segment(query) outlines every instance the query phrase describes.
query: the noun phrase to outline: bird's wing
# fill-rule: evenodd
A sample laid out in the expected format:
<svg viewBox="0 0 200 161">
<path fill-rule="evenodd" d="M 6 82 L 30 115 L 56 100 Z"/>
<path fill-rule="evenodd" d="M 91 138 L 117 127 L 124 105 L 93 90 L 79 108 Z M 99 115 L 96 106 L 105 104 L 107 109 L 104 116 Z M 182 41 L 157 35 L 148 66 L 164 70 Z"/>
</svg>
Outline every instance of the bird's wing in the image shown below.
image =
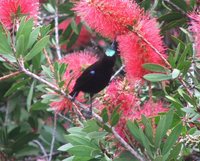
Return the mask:
<svg viewBox="0 0 200 161">
<path fill-rule="evenodd" d="M 92 65 L 85 70 L 79 77 L 76 81 L 74 88 L 75 92 L 77 90 L 79 90 L 93 79 L 94 79 L 94 75 L 96 74 L 95 66 L 96 68 L 96 63 Z"/>
</svg>

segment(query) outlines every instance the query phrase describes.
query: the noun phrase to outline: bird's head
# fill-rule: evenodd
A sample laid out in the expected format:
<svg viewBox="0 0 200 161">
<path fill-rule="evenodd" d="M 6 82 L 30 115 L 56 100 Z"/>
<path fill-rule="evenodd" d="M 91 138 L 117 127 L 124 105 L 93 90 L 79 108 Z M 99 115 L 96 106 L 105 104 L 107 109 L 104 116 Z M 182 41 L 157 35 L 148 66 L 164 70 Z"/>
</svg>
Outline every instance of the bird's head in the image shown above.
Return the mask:
<svg viewBox="0 0 200 161">
<path fill-rule="evenodd" d="M 118 50 L 117 52 L 118 46 L 118 44 L 116 40 L 114 40 L 109 48 L 106 49 L 105 54 L 106 56 L 111 57 L 112 57 L 117 54 Z"/>
</svg>

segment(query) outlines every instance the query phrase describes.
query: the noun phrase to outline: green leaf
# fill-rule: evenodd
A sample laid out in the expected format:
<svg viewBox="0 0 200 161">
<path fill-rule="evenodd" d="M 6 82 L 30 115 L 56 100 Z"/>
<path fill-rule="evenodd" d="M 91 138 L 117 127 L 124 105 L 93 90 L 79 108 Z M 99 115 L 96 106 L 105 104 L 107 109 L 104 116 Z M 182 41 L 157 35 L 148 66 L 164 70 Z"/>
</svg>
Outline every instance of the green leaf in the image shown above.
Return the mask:
<svg viewBox="0 0 200 161">
<path fill-rule="evenodd" d="M 143 78 L 149 81 L 153 82 L 157 82 L 161 81 L 168 80 L 172 79 L 172 75 L 171 74 L 167 75 L 165 74 L 158 74 L 154 73 L 156 74 L 147 74 L 143 76 Z"/>
<path fill-rule="evenodd" d="M 171 125 L 173 120 L 173 110 L 171 110 L 165 115 L 161 116 L 161 117 L 158 124 L 156 131 L 155 140 L 155 145 L 158 149 L 160 147 L 161 143 L 161 142 L 163 138 L 166 134 L 167 131 Z"/>
<path fill-rule="evenodd" d="M 5 94 L 5 98 L 6 97 L 12 94 L 18 90 L 20 90 L 24 88 L 25 88 L 25 86 L 29 80 L 30 79 L 26 79 L 20 82 L 14 83 Z"/>
<path fill-rule="evenodd" d="M 35 81 L 33 81 L 33 82 L 30 89 L 28 95 L 26 103 L 27 101 L 26 105 L 27 103 L 27 110 L 30 111 L 32 99 L 33 98 L 33 94 L 35 85 Z"/>
<path fill-rule="evenodd" d="M 45 110 L 49 107 L 48 105 L 43 103 L 39 101 L 37 102 L 31 106 L 30 110 L 32 111 Z"/>
<path fill-rule="evenodd" d="M 67 44 L 67 48 L 71 48 L 72 46 L 77 40 L 79 36 L 80 35 L 75 34 L 74 32 L 70 38 L 70 40 Z"/>
<path fill-rule="evenodd" d="M 68 150 L 69 153 L 76 156 L 83 157 L 91 157 L 92 159 L 92 152 L 96 151 L 97 150 L 99 149 L 95 149 L 95 148 L 84 145 L 77 145 L 79 146 L 75 146 L 69 149 Z"/>
<path fill-rule="evenodd" d="M 36 41 L 38 37 L 40 31 L 40 27 L 38 27 L 34 29 L 30 34 L 30 35 L 27 47 L 26 49 L 27 49 L 31 48 Z"/>
<path fill-rule="evenodd" d="M 176 105 L 176 107 L 181 108 L 183 108 L 183 105 L 180 103 L 182 102 L 180 102 L 174 98 L 170 96 L 165 96 L 166 98 L 170 100 L 170 101 Z"/>
<path fill-rule="evenodd" d="M 12 145 L 12 147 L 11 147 L 14 152 L 16 152 L 20 150 L 19 146 L 20 147 L 22 147 L 27 144 L 29 144 L 27 143 L 37 138 L 38 136 L 38 134 L 30 133 L 24 134 L 26 133 L 21 133 L 20 137 L 18 137 Z"/>
<path fill-rule="evenodd" d="M 72 144 L 68 143 L 68 144 L 63 145 L 57 149 L 60 151 L 64 151 L 62 152 L 66 151 L 71 148 L 74 147 Z"/>
<path fill-rule="evenodd" d="M 115 126 L 118 122 L 120 117 L 120 113 L 119 115 L 118 110 L 120 107 L 120 105 L 116 107 L 113 111 L 111 115 L 111 126 Z"/>
<path fill-rule="evenodd" d="M 0 24 L 0 43 L 1 41 L 0 46 L 0 53 L 3 54 L 11 54 L 12 52 L 12 51 L 9 39 L 11 38 L 8 38 L 4 30 Z"/>
<path fill-rule="evenodd" d="M 169 24 L 169 22 L 181 19 L 183 16 L 182 14 L 178 12 L 172 12 L 174 11 L 168 13 L 164 15 L 162 15 L 162 16 L 158 18 L 158 21 L 162 22 L 163 21 L 168 22 Z"/>
<path fill-rule="evenodd" d="M 176 6 L 183 10 L 183 11 L 187 12 L 187 5 L 185 1 L 175 0 L 171 0 L 171 4 L 172 3 Z M 175 9 L 176 9 L 176 8 L 175 7 Z"/>
<path fill-rule="evenodd" d="M 17 158 L 29 156 L 36 155 L 39 153 L 39 149 L 36 147 L 28 145 L 27 144 L 24 148 L 20 147 L 19 151 L 16 152 L 15 157 Z"/>
<path fill-rule="evenodd" d="M 177 78 L 180 74 L 180 70 L 176 69 L 173 69 L 172 74 L 172 79 L 173 79 Z"/>
<path fill-rule="evenodd" d="M 153 136 L 153 132 L 151 124 L 147 118 L 143 115 L 142 116 L 142 121 L 145 127 L 145 133 L 148 139 L 151 143 L 152 145 L 154 140 Z"/>
<path fill-rule="evenodd" d="M 96 121 L 94 120 L 89 120 L 86 122 L 84 122 L 84 127 L 82 131 L 88 133 L 96 131 L 99 131 L 99 127 Z"/>
<path fill-rule="evenodd" d="M 88 134 L 88 136 L 92 139 L 103 139 L 108 133 L 104 131 L 103 132 L 99 132 L 95 131 Z"/>
<path fill-rule="evenodd" d="M 115 161 L 138 161 L 138 159 L 134 157 L 131 153 L 127 151 L 123 151 L 123 153 L 122 151 L 118 157 L 113 160 Z"/>
<path fill-rule="evenodd" d="M 46 26 L 44 25 L 40 28 L 41 36 L 42 37 L 43 37 L 47 35 L 48 33 L 49 35 L 49 33 L 51 30 L 50 31 L 51 25 Z"/>
<path fill-rule="evenodd" d="M 162 140 L 163 136 L 164 133 L 162 133 L 166 130 L 164 128 L 167 121 L 166 118 L 166 116 L 162 116 L 164 117 L 161 117 L 158 125 L 156 131 L 155 141 L 155 145 L 158 149 L 159 148 Z"/>
<path fill-rule="evenodd" d="M 52 73 L 52 70 L 51 72 L 50 67 L 47 67 L 43 65 L 41 65 L 42 68 L 46 76 L 48 76 L 50 78 L 54 78 L 54 73 Z"/>
<path fill-rule="evenodd" d="M 25 55 L 24 51 L 25 47 L 25 39 L 24 35 L 20 35 L 18 39 L 17 38 L 16 49 L 16 54 L 18 58 L 20 55 Z"/>
<path fill-rule="evenodd" d="M 164 155 L 170 151 L 172 147 L 176 142 L 181 132 L 182 128 L 182 124 L 180 124 L 176 126 L 171 133 L 167 138 L 167 139 L 163 147 L 162 151 L 162 155 Z"/>
<path fill-rule="evenodd" d="M 33 47 L 29 53 L 25 56 L 25 60 L 28 61 L 30 60 L 35 56 L 42 51 L 43 47 L 44 49 L 45 47 L 48 43 L 49 41 L 49 37 L 51 36 L 47 35 L 49 36 L 46 36 L 39 40 Z"/>
<path fill-rule="evenodd" d="M 168 30 L 173 29 L 171 28 L 179 27 L 185 23 L 186 23 L 186 17 L 181 16 L 183 17 L 182 18 L 177 20 L 172 21 L 168 23 L 164 26 L 161 28 L 161 31 L 162 33 L 167 31 Z"/>
<path fill-rule="evenodd" d="M 153 158 L 153 154 L 149 145 L 150 145 L 150 142 L 149 141 L 144 134 L 141 128 L 139 130 L 140 137 L 143 145 L 147 151 L 147 152 L 151 158 Z"/>
<path fill-rule="evenodd" d="M 76 157 L 72 156 L 70 157 L 69 157 L 61 161 L 74 161 L 74 158 Z"/>
<path fill-rule="evenodd" d="M 65 138 L 67 141 L 73 145 L 82 145 L 93 146 L 90 141 L 91 140 L 87 138 L 82 136 L 83 135 L 70 134 L 68 135 L 66 135 Z"/>
<path fill-rule="evenodd" d="M 63 75 L 66 71 L 68 64 L 62 63 L 60 68 L 59 71 L 60 76 L 62 77 Z"/>
<path fill-rule="evenodd" d="M 71 26 L 74 32 L 78 35 L 79 35 L 79 33 L 77 25 L 74 19 L 72 19 L 71 24 Z"/>
<path fill-rule="evenodd" d="M 174 158 L 178 158 L 178 156 L 180 152 L 182 147 L 182 143 L 179 143 L 173 148 L 172 149 L 170 152 L 170 154 L 167 160 L 173 160 Z"/>
<path fill-rule="evenodd" d="M 75 134 L 85 136 L 86 134 L 87 133 L 82 131 L 83 129 L 79 127 L 72 127 L 67 130 L 67 131 L 72 134 Z"/>
<path fill-rule="evenodd" d="M 67 42 L 72 32 L 72 28 L 70 24 L 69 24 L 67 28 L 65 30 L 60 37 L 60 43 L 63 44 Z"/>
<path fill-rule="evenodd" d="M 120 115 L 117 113 L 116 113 L 112 115 L 111 118 L 111 125 L 112 127 L 116 125 L 118 122 L 120 118 Z"/>
<path fill-rule="evenodd" d="M 169 72 L 169 71 L 170 70 L 165 67 L 158 64 L 148 63 L 141 65 L 144 66 L 142 67 L 150 71 L 156 72 L 160 72 L 164 73 Z"/>
<path fill-rule="evenodd" d="M 108 115 L 107 110 L 108 109 L 104 108 L 101 113 L 101 116 L 103 120 L 105 123 L 108 122 Z"/>
<path fill-rule="evenodd" d="M 128 120 L 127 122 L 127 126 L 129 130 L 136 140 L 140 141 L 141 142 L 139 128 L 135 125 L 136 124 Z"/>
<path fill-rule="evenodd" d="M 18 38 L 19 39 L 21 35 L 24 35 L 24 47 L 27 47 L 29 40 L 30 35 L 32 31 L 33 25 L 34 24 L 33 19 L 30 19 L 26 20 L 26 17 L 23 17 L 21 20 L 19 28 L 16 35 L 16 39 L 18 42 Z"/>
<path fill-rule="evenodd" d="M 195 107 L 197 107 L 196 100 L 193 98 L 192 98 L 186 93 L 181 89 L 178 89 L 178 92 L 180 95 L 181 96 L 188 102 Z"/>
</svg>

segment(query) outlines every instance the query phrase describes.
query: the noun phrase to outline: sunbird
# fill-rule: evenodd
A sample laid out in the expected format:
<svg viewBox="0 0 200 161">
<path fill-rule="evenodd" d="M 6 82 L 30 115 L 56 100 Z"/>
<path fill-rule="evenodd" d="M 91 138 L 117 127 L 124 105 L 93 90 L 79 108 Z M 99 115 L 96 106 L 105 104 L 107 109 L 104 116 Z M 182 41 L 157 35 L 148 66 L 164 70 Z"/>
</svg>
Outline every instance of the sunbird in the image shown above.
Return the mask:
<svg viewBox="0 0 200 161">
<path fill-rule="evenodd" d="M 73 98 L 74 100 L 76 96 L 77 97 L 80 91 L 87 93 L 89 93 L 90 97 L 90 108 L 88 114 L 91 118 L 92 114 L 92 99 L 93 95 L 99 92 L 105 88 L 109 83 L 111 77 L 113 73 L 113 68 L 115 64 L 118 47 L 116 40 L 114 40 L 109 48 L 107 48 L 103 57 L 87 68 L 85 70 L 77 79 L 74 86 L 72 91 L 70 94 Z"/>
</svg>

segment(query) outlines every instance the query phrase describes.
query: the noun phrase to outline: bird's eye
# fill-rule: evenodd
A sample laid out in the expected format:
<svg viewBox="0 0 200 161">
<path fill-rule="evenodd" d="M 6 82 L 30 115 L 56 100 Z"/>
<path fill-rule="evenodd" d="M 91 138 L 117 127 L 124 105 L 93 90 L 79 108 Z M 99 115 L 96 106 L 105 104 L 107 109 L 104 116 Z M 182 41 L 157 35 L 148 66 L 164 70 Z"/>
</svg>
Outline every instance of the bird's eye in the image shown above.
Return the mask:
<svg viewBox="0 0 200 161">
<path fill-rule="evenodd" d="M 94 75 L 95 73 L 95 71 L 93 70 L 89 72 L 91 73 L 90 74 Z"/>
</svg>

